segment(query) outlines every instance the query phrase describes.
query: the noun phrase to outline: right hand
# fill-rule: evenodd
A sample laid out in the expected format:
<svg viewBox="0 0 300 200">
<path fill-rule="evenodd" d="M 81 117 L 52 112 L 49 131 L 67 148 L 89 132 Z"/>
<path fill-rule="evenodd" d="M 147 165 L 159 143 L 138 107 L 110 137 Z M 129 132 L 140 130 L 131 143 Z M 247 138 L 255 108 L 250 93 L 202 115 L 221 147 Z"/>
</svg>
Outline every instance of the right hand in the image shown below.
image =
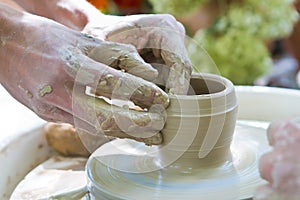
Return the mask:
<svg viewBox="0 0 300 200">
<path fill-rule="evenodd" d="M 154 84 L 145 80 L 151 80 L 156 78 L 158 72 L 149 65 L 145 63 L 133 47 L 129 45 L 103 41 L 90 37 L 61 25 L 53 21 L 37 16 L 18 12 L 0 4 L 0 22 L 5 21 L 1 24 L 2 32 L 2 46 L 0 50 L 1 82 L 6 89 L 18 100 L 27 106 L 43 119 L 50 121 L 59 121 L 74 124 L 74 120 L 86 131 L 93 133 L 100 131 L 106 135 L 121 137 L 127 137 L 143 141 L 149 144 L 158 144 L 162 142 L 159 132 L 164 126 L 164 119 L 161 114 L 142 111 L 128 110 L 121 107 L 112 106 L 97 98 L 85 95 L 85 87 L 89 86 L 95 89 L 99 95 L 107 97 L 128 98 L 140 107 L 151 109 L 152 104 L 158 104 L 165 108 L 169 102 L 168 95 Z M 133 74 L 123 72 L 116 69 L 123 69 Z"/>
<path fill-rule="evenodd" d="M 192 65 L 185 47 L 185 30 L 182 24 L 177 21 L 173 16 L 166 14 L 145 14 L 122 16 L 118 16 L 104 15 L 98 12 L 98 15 L 95 14 L 94 18 L 86 25 L 83 31 L 103 40 L 133 45 L 139 52 L 142 57 L 159 71 L 158 77 L 155 81 L 159 84 L 165 86 L 165 88 L 169 93 L 182 95 L 187 94 L 190 83 L 190 79 L 192 71 Z"/>
</svg>

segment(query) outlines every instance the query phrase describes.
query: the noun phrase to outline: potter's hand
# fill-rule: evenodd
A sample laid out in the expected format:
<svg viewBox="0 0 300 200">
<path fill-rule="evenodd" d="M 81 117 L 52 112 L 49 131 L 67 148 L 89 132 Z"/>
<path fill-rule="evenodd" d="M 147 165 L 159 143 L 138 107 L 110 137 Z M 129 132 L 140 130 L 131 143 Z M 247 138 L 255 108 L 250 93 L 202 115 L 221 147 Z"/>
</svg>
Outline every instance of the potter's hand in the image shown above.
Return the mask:
<svg viewBox="0 0 300 200">
<path fill-rule="evenodd" d="M 159 72 L 159 76 L 155 82 L 162 85 L 166 86 L 170 93 L 183 94 L 187 92 L 192 69 L 191 64 L 184 43 L 185 31 L 182 25 L 178 22 L 170 15 L 136 15 L 121 17 L 104 15 L 100 14 L 88 23 L 84 30 L 87 33 L 104 39 L 105 40 L 135 45 L 141 55 L 147 62 L 152 64 Z"/>
<path fill-rule="evenodd" d="M 300 119 L 288 120 L 274 123 L 269 127 L 268 132 L 268 138 L 270 143 L 274 148 L 272 151 L 266 154 L 261 158 L 260 163 L 260 171 L 263 178 L 269 182 L 269 184 L 258 189 L 255 200 L 298 200 L 300 196 L 300 185 L 299 181 L 300 175 L 300 159 L 299 155 L 300 147 Z"/>
<path fill-rule="evenodd" d="M 1 41 L 0 56 L 0 81 L 14 97 L 27 106 L 44 119 L 51 121 L 60 121 L 73 123 L 74 118 L 85 129 L 91 132 L 101 130 L 107 135 L 122 137 L 130 137 L 150 144 L 161 143 L 161 137 L 156 133 L 163 128 L 163 119 L 160 114 L 123 109 L 119 107 L 112 107 L 103 101 L 83 94 L 86 85 L 94 88 L 98 94 L 107 97 L 128 98 L 141 107 L 149 108 L 154 104 L 159 104 L 166 108 L 168 104 L 168 96 L 154 84 L 143 79 L 115 69 L 111 67 L 132 71 L 126 67 L 136 67 L 148 73 L 144 78 L 151 79 L 155 78 L 157 72 L 143 61 L 132 46 L 103 41 L 88 37 L 80 32 L 74 31 L 53 21 L 30 14 L 22 13 L 0 4 Z M 131 136 L 125 133 L 137 133 L 142 134 Z M 142 139 L 151 135 L 154 136 L 149 139 Z M 76 90 L 72 91 L 75 82 Z M 96 121 L 92 116 L 96 116 Z"/>
<path fill-rule="evenodd" d="M 84 0 L 76 0 L 78 1 L 66 0 L 37 1 L 29 0 L 18 0 L 18 2 L 26 11 L 52 19 L 73 29 L 80 30 L 84 27 L 84 32 L 105 40 L 112 41 L 134 45 L 146 61 L 149 62 L 158 69 L 159 75 L 155 82 L 165 86 L 171 93 L 182 94 L 187 92 L 191 73 L 191 64 L 186 51 L 184 43 L 185 31 L 182 25 L 169 15 L 144 15 L 120 16 L 114 16 L 104 15 L 97 9 Z M 134 68 L 134 70 L 140 71 L 143 69 Z"/>
</svg>

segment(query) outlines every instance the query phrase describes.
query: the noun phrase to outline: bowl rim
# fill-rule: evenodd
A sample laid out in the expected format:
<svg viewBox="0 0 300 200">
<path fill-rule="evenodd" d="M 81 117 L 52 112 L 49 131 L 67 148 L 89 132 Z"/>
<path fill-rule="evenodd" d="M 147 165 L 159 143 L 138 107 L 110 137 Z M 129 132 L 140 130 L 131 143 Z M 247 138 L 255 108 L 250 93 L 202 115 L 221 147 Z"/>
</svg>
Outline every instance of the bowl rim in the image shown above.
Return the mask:
<svg viewBox="0 0 300 200">
<path fill-rule="evenodd" d="M 178 94 L 180 95 L 174 94 L 169 94 L 169 98 L 174 99 L 178 99 L 187 100 L 192 99 L 190 100 L 199 99 L 211 99 L 223 97 L 225 96 L 226 97 L 233 92 L 234 92 L 235 89 L 233 83 L 228 79 L 222 76 L 214 74 L 208 73 L 193 73 L 191 77 L 191 79 L 196 78 L 207 80 L 214 81 L 224 85 L 225 89 L 219 92 L 212 93 L 210 94 L 190 95 L 186 95 Z"/>
</svg>

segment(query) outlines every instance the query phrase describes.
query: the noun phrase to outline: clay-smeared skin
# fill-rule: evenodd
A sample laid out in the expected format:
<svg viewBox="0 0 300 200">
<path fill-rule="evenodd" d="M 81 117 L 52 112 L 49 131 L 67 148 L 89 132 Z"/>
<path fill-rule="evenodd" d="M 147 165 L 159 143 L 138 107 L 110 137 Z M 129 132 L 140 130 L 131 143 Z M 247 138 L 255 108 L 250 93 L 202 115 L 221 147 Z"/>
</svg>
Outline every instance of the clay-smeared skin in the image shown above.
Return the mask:
<svg viewBox="0 0 300 200">
<path fill-rule="evenodd" d="M 143 112 L 133 111 L 127 112 L 118 107 L 114 112 L 109 105 L 102 103 L 97 103 L 95 111 L 99 117 L 98 122 L 101 122 L 100 127 L 95 127 L 96 122 L 89 118 L 90 113 L 85 108 L 91 106 L 87 103 L 85 98 L 93 98 L 91 97 L 79 98 L 78 105 L 82 111 L 81 115 L 74 113 L 72 106 L 72 87 L 79 69 L 83 73 L 85 79 L 76 81 L 83 87 L 88 85 L 95 86 L 98 92 L 110 97 L 112 92 L 111 88 L 120 88 L 120 96 L 124 89 L 130 91 L 138 85 L 138 90 L 131 96 L 131 100 L 143 107 L 149 108 L 154 103 L 161 103 L 164 108 L 168 106 L 168 95 L 155 85 L 142 79 L 111 67 L 121 68 L 127 67 L 126 61 L 138 58 L 136 66 L 149 68 L 149 64 L 146 64 L 134 50 L 132 46 L 103 41 L 89 37 L 81 33 L 70 29 L 50 20 L 33 15 L 22 13 L 0 4 L 0 24 L 1 28 L 0 32 L 1 38 L 0 59 L 0 66 L 6 66 L 1 68 L 0 77 L 1 82 L 8 91 L 17 99 L 35 112 L 44 119 L 51 121 L 60 121 L 72 123 L 74 118 L 88 131 L 92 133 L 97 132 L 96 128 L 102 128 L 106 134 L 121 137 L 128 137 L 144 141 L 148 144 L 157 144 L 162 142 L 161 135 L 153 136 L 153 140 L 144 139 L 144 135 L 136 137 L 130 136 L 117 128 L 117 126 L 112 117 L 115 115 L 119 116 L 126 121 L 132 121 L 142 126 L 131 132 L 135 132 L 142 129 L 146 135 L 153 132 L 159 134 L 157 131 L 163 128 L 163 118 L 157 114 L 150 114 L 144 111 Z M 106 48 L 111 45 L 120 50 L 120 56 L 116 59 L 121 65 L 119 66 L 112 62 L 112 67 L 107 66 L 105 58 L 102 63 L 101 56 L 98 56 L 96 61 L 87 56 L 92 49 L 105 47 L 108 54 L 115 55 L 114 49 Z M 147 78 L 151 79 L 156 76 L 157 72 L 153 69 L 147 71 Z M 128 130 L 134 129 L 129 123 L 127 126 Z M 106 84 L 102 84 L 102 80 L 106 80 Z M 151 116 L 152 123 L 148 123 Z M 142 94 L 147 94 L 145 99 Z"/>
<path fill-rule="evenodd" d="M 122 138 L 128 138 L 133 139 L 137 141 L 141 141 L 148 145 L 157 145 L 162 143 L 163 139 L 161 133 L 159 132 L 164 126 L 165 119 L 158 113 L 150 113 L 143 111 L 139 111 L 116 106 L 110 105 L 103 100 L 87 96 L 82 93 L 75 91 L 73 98 L 73 105 L 79 109 L 75 112 L 80 115 L 80 118 L 89 119 L 87 120 L 91 121 L 95 120 L 93 115 L 96 115 L 97 121 L 94 123 L 96 127 L 94 133 L 99 132 L 103 133 L 107 136 Z"/>
<path fill-rule="evenodd" d="M 185 31 L 182 25 L 178 22 L 170 15 L 162 14 L 164 15 L 135 15 L 123 17 L 109 16 L 102 16 L 98 21 L 103 20 L 115 23 L 99 25 L 97 22 L 97 18 L 87 25 L 84 31 L 97 37 L 103 38 L 105 40 L 130 44 L 136 47 L 141 52 L 146 49 L 150 49 L 146 54 L 152 54 L 157 60 L 161 60 L 168 70 L 158 74 L 158 78 L 159 82 L 163 82 L 170 93 L 175 94 L 186 94 L 188 89 L 190 79 L 192 70 L 192 66 L 187 53 L 186 49 L 184 45 Z M 148 55 L 144 55 L 144 56 L 148 57 Z"/>
<path fill-rule="evenodd" d="M 261 176 L 269 182 L 269 184 L 258 189 L 254 199 L 259 200 L 300 200 L 300 158 L 299 154 L 300 150 L 300 119 L 299 119 L 288 120 L 274 123 L 269 127 L 268 132 L 268 138 L 270 143 L 274 148 L 272 151 L 264 155 L 261 159 L 260 164 L 260 168 Z"/>
<path fill-rule="evenodd" d="M 123 69 L 123 70 L 139 77 L 143 77 L 146 80 L 152 81 L 158 76 L 158 72 L 149 64 L 145 63 L 141 57 L 136 52 L 136 48 L 131 45 L 122 45 L 112 42 L 107 42 L 100 46 L 92 49 L 88 52 L 88 56 L 94 60 L 98 61 L 117 69 Z M 127 51 L 123 51 L 125 47 Z M 107 51 L 108 48 L 111 51 Z"/>
</svg>

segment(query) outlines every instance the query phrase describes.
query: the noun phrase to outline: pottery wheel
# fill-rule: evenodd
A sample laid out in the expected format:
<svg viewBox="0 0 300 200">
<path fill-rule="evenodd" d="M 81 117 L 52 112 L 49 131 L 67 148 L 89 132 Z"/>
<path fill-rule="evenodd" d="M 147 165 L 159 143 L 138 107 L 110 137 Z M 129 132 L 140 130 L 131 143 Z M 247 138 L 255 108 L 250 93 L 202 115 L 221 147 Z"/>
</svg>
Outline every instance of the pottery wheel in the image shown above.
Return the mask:
<svg viewBox="0 0 300 200">
<path fill-rule="evenodd" d="M 260 177 L 258 169 L 259 158 L 262 154 L 270 149 L 267 141 L 266 130 L 268 123 L 251 121 L 238 121 L 237 123 L 231 148 L 232 159 L 218 166 L 214 166 L 207 168 L 185 168 L 181 169 L 171 165 L 165 168 L 158 169 L 159 165 L 156 161 L 158 155 L 154 147 L 148 147 L 143 144 L 130 140 L 123 140 L 117 139 L 104 145 L 94 152 L 88 162 L 87 172 L 89 181 L 89 190 L 105 199 L 170 199 L 186 199 L 190 200 L 197 199 L 214 200 L 218 199 L 223 200 L 244 199 L 252 197 L 255 190 L 258 186 L 265 183 Z"/>
</svg>

